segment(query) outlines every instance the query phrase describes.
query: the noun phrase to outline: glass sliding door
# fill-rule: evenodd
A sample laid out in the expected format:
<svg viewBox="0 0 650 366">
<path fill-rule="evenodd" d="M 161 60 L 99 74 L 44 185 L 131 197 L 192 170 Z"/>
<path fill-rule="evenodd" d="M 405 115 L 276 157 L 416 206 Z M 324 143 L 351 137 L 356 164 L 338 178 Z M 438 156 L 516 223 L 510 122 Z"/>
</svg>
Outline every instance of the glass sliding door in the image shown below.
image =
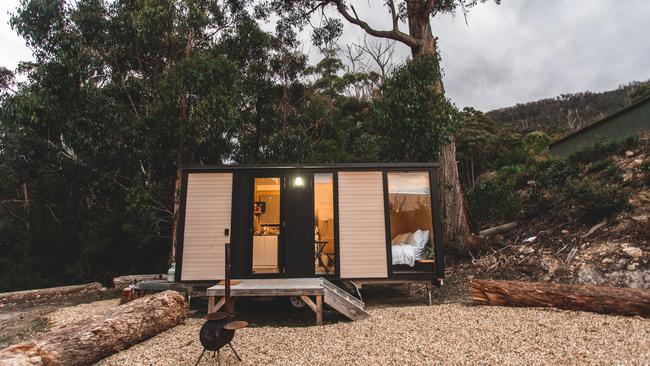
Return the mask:
<svg viewBox="0 0 650 366">
<path fill-rule="evenodd" d="M 315 274 L 335 274 L 336 258 L 334 239 L 335 226 L 334 219 L 334 186 L 333 173 L 315 173 L 314 177 L 314 270 Z"/>
<path fill-rule="evenodd" d="M 430 192 L 429 172 L 397 172 L 387 174 L 388 184 L 392 264 L 401 266 L 407 271 L 421 267 L 427 270 L 433 270 L 433 249 L 432 204 Z"/>
<path fill-rule="evenodd" d="M 254 177 L 254 191 L 252 212 L 253 218 L 253 236 L 252 240 L 253 246 L 252 271 L 255 274 L 272 274 L 280 272 L 279 257 L 279 253 L 281 233 L 281 177 Z"/>
</svg>

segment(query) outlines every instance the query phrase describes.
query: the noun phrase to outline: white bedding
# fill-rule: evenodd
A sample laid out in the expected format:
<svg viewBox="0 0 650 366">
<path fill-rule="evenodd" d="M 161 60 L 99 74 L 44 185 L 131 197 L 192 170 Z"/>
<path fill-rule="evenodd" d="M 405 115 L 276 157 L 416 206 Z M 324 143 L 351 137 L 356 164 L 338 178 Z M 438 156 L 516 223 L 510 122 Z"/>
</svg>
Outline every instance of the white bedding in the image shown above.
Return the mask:
<svg viewBox="0 0 650 366">
<path fill-rule="evenodd" d="M 415 265 L 415 261 L 418 260 L 423 259 L 425 254 L 425 247 L 429 239 L 429 230 L 417 230 L 416 232 L 397 235 L 392 241 L 391 249 L 392 253 L 392 265 L 408 265 L 412 267 Z"/>
<path fill-rule="evenodd" d="M 415 260 L 420 259 L 417 255 L 419 249 L 413 245 L 407 244 L 399 244 L 391 246 L 392 250 L 392 265 L 408 265 L 412 267 L 415 265 Z"/>
</svg>

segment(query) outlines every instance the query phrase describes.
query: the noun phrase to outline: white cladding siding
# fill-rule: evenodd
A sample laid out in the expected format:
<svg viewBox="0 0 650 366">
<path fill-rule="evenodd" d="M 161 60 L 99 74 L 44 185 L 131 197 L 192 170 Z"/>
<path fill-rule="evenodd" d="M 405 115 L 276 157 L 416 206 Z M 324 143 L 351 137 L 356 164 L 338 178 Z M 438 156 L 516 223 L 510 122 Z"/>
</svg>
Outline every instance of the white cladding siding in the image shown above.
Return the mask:
<svg viewBox="0 0 650 366">
<path fill-rule="evenodd" d="M 232 173 L 188 173 L 182 260 L 181 280 L 185 281 L 194 280 L 210 280 L 223 279 L 225 271 L 225 243 L 229 241 L 230 237 L 225 235 L 225 229 L 231 229 L 232 183 L 233 179 Z"/>
<path fill-rule="evenodd" d="M 340 272 L 341 278 L 388 278 L 387 267 L 386 228 L 384 209 L 384 202 L 383 179 L 381 172 L 338 172 L 339 244 Z"/>
</svg>

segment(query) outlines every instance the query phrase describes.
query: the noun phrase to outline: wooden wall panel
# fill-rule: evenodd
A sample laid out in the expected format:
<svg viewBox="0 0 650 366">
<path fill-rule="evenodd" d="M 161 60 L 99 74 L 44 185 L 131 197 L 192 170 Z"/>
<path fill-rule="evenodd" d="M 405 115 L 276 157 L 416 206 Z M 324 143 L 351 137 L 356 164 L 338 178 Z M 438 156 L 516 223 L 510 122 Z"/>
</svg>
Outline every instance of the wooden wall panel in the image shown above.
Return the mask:
<svg viewBox="0 0 650 366">
<path fill-rule="evenodd" d="M 230 237 L 225 235 L 225 230 L 231 228 L 232 185 L 233 177 L 232 173 L 190 173 L 188 177 L 185 216 L 181 280 L 185 281 L 198 280 L 212 280 L 223 279 L 225 274 L 225 243 L 229 241 Z"/>
<path fill-rule="evenodd" d="M 339 237 L 339 248 L 340 274 L 341 278 L 388 278 L 387 263 L 386 234 L 386 227 L 384 211 L 384 197 L 382 172 L 338 172 Z"/>
</svg>

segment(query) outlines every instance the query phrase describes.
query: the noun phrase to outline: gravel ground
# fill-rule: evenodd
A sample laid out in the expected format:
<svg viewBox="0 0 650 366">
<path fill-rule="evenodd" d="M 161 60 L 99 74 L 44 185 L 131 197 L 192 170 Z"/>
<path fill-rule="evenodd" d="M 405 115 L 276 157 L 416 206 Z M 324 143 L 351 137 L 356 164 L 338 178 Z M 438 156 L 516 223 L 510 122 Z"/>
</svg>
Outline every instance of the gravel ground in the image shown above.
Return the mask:
<svg viewBox="0 0 650 366">
<path fill-rule="evenodd" d="M 429 306 L 376 307 L 369 309 L 372 318 L 356 322 L 331 322 L 337 319 L 332 313 L 328 315 L 329 324 L 319 327 L 275 324 L 271 326 L 254 324 L 236 334 L 234 344 L 247 365 L 303 365 L 312 364 L 381 365 L 460 364 L 650 364 L 650 320 L 636 317 L 625 317 L 546 309 L 494 307 L 476 307 L 455 303 Z M 182 325 L 101 361 L 98 365 L 193 365 L 201 351 L 197 333 L 204 320 L 191 317 Z M 102 311 L 116 305 L 117 301 L 111 300 L 62 309 L 50 315 L 50 322 L 53 326 L 92 312 Z M 223 364 L 239 364 L 231 351 L 227 348 L 222 355 Z M 216 360 L 203 358 L 202 365 L 216 365 Z M 256 311 L 267 308 L 262 304 L 257 303 Z M 245 319 L 243 312 L 238 318 Z"/>
</svg>

